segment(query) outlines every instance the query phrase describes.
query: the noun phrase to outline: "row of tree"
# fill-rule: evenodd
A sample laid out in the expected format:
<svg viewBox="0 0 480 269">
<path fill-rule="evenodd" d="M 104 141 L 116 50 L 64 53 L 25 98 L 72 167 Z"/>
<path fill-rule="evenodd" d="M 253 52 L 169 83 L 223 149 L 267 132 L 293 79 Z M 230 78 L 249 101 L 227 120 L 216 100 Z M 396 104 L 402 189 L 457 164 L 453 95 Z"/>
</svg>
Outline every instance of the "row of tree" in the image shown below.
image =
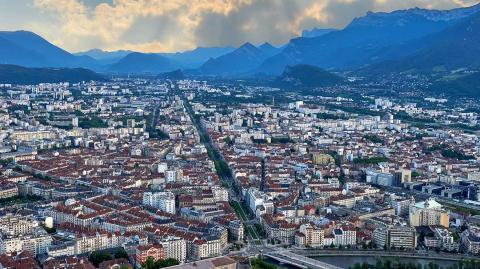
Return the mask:
<svg viewBox="0 0 480 269">
<path fill-rule="evenodd" d="M 179 261 L 173 258 L 168 258 L 163 260 L 159 260 L 155 261 L 153 258 L 154 257 L 149 256 L 145 262 L 143 263 L 141 268 L 144 269 L 158 269 L 167 267 L 174 266 L 179 264 Z"/>
</svg>

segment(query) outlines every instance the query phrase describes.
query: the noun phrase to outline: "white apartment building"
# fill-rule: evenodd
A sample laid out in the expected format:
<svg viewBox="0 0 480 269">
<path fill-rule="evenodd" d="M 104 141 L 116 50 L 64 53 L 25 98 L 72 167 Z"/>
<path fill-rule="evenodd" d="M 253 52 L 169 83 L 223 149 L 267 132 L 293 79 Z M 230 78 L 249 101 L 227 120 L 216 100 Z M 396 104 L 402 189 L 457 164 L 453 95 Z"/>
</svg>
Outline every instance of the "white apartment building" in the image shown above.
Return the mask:
<svg viewBox="0 0 480 269">
<path fill-rule="evenodd" d="M 247 192 L 247 201 L 250 209 L 253 213 L 257 213 L 257 208 L 262 206 L 264 207 L 260 210 L 262 214 L 269 214 L 273 213 L 274 208 L 273 203 L 269 197 L 264 193 L 254 188 L 250 188 Z"/>
<path fill-rule="evenodd" d="M 74 255 L 79 255 L 85 253 L 106 249 L 120 247 L 125 243 L 134 241 L 140 245 L 145 245 L 148 243 L 148 239 L 145 235 L 145 237 L 138 236 L 134 234 L 128 236 L 124 235 L 119 235 L 118 233 L 98 232 L 99 231 L 92 233 L 74 234 L 66 231 L 58 233 L 63 235 L 66 239 L 74 241 L 73 242 Z M 70 252 L 70 246 L 68 246 L 67 249 L 62 250 L 58 250 L 59 253 L 63 251 Z"/>
<path fill-rule="evenodd" d="M 388 228 L 386 227 L 380 227 L 375 229 L 372 235 L 373 243 L 379 248 L 385 247 L 388 246 Z"/>
<path fill-rule="evenodd" d="M 388 230 L 388 239 L 389 247 L 402 248 L 409 249 L 413 249 L 416 247 L 417 243 L 416 231 L 415 228 L 410 227 L 406 227 L 396 226 L 397 227 L 393 227 Z"/>
<path fill-rule="evenodd" d="M 18 237 L 3 237 L 3 235 L 0 239 L 0 254 L 6 254 L 14 252 L 18 252 L 22 251 L 23 245 L 23 244 L 22 240 Z"/>
<path fill-rule="evenodd" d="M 34 235 L 26 237 L 23 238 L 23 245 L 22 250 L 24 251 L 28 251 L 37 255 L 47 253 L 48 249 L 48 247 L 52 244 L 52 240 L 53 241 L 51 236 L 45 232 L 39 235 Z"/>
<path fill-rule="evenodd" d="M 179 182 L 183 181 L 183 171 L 180 169 L 176 169 L 178 170 L 166 170 L 165 173 L 166 182 L 168 183 L 173 182 Z"/>
<path fill-rule="evenodd" d="M 146 205 L 154 207 L 160 209 L 160 210 L 168 213 L 175 214 L 175 195 L 171 192 L 145 192 L 143 195 L 143 204 Z"/>
<path fill-rule="evenodd" d="M 30 234 L 23 236 L 8 236 L 4 234 L 0 235 L 0 254 L 8 254 L 14 252 L 28 251 L 36 255 L 47 253 L 48 248 L 52 243 L 52 237 L 48 234 L 41 228 Z"/>
<path fill-rule="evenodd" d="M 186 241 L 182 238 L 180 237 L 176 237 L 170 236 L 165 238 L 164 238 L 159 242 L 163 247 L 165 251 L 165 258 L 173 258 L 183 263 L 186 259 L 187 253 Z"/>
<path fill-rule="evenodd" d="M 196 259 L 202 259 L 211 257 L 215 257 L 221 255 L 221 250 L 222 252 L 220 239 L 215 239 L 205 240 L 201 239 L 194 242 L 193 243 L 193 258 Z"/>
<path fill-rule="evenodd" d="M 356 230 L 352 227 L 343 227 L 339 229 L 334 229 L 333 233 L 335 238 L 334 243 L 334 245 L 339 246 L 351 246 L 356 245 Z"/>
<path fill-rule="evenodd" d="M 470 227 L 462 233 L 461 238 L 461 242 L 462 244 L 469 253 L 475 254 L 479 254 L 480 252 L 480 228 L 475 226 L 476 227 Z"/>
<path fill-rule="evenodd" d="M 434 238 L 438 240 L 439 243 L 439 247 L 445 250 L 451 251 L 455 251 L 459 249 L 459 245 L 454 239 L 453 233 L 447 229 L 439 226 L 435 226 L 433 229 L 434 233 Z"/>
<path fill-rule="evenodd" d="M 28 234 L 32 232 L 34 228 L 39 226 L 37 221 L 31 216 L 25 216 L 9 214 L 0 217 L 0 232 L 7 235 L 17 236 L 21 234 Z"/>
<path fill-rule="evenodd" d="M 215 202 L 228 202 L 229 200 L 228 190 L 220 186 L 214 186 L 212 187 L 212 191 L 214 198 Z"/>
<path fill-rule="evenodd" d="M 395 215 L 399 216 L 403 216 L 408 215 L 410 206 L 415 203 L 415 201 L 412 196 L 412 199 L 400 199 L 391 201 L 391 205 L 395 210 Z"/>
<path fill-rule="evenodd" d="M 375 229 L 373 236 L 373 240 L 376 245 L 380 248 L 385 247 L 391 248 L 396 247 L 394 248 L 414 249 L 417 245 L 417 239 L 416 232 L 415 228 L 404 226 L 395 226 L 393 227 L 383 227 Z"/>
</svg>

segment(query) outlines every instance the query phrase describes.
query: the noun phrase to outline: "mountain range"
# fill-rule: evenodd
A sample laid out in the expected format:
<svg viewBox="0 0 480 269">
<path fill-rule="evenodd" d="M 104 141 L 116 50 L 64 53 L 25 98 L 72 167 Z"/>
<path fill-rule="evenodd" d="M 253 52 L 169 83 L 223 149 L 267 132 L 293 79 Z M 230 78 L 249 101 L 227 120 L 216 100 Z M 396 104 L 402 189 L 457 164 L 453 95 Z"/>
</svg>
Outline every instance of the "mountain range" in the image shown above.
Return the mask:
<svg viewBox="0 0 480 269">
<path fill-rule="evenodd" d="M 88 51 L 75 53 L 76 56 L 88 56 L 94 59 L 102 65 L 108 70 L 109 68 L 115 70 L 119 67 L 112 66 L 119 62 L 124 58 L 123 63 L 128 62 L 129 65 L 136 66 L 141 66 L 143 61 L 153 62 L 158 61 L 157 66 L 168 63 L 165 67 L 161 67 L 158 71 L 163 72 L 162 69 L 175 68 L 191 69 L 200 67 L 204 63 L 211 58 L 219 57 L 236 49 L 232 47 L 199 47 L 195 49 L 183 52 L 169 53 L 140 53 L 144 57 L 140 57 L 139 53 L 129 50 L 105 51 L 98 49 L 93 49 Z M 142 68 L 138 69 L 133 68 L 124 68 L 124 70 L 133 73 L 143 72 Z M 128 57 L 127 56 L 134 53 Z"/>
<path fill-rule="evenodd" d="M 248 42 L 231 52 L 219 57 L 210 59 L 199 68 L 199 72 L 202 74 L 211 75 L 234 75 L 245 74 L 253 69 L 252 68 L 262 63 L 266 59 L 278 53 L 280 49 L 275 47 L 268 43 L 265 43 L 257 47 Z"/>
<path fill-rule="evenodd" d="M 384 59 L 388 59 L 384 62 L 374 64 L 366 68 L 367 73 L 379 74 L 386 72 L 402 72 L 406 71 L 420 73 L 429 73 L 437 71 L 454 70 L 460 68 L 480 68 L 480 13 L 476 13 L 443 30 L 411 41 L 405 44 L 391 48 L 383 53 Z M 398 57 L 408 50 L 409 54 Z"/>
<path fill-rule="evenodd" d="M 124 57 L 131 53 L 133 53 L 133 51 L 127 50 L 109 51 L 105 51 L 100 49 L 92 49 L 87 51 L 83 52 L 74 53 L 75 56 L 86 56 L 95 59 L 99 64 L 104 65 L 108 65 L 113 64 L 117 62 Z"/>
<path fill-rule="evenodd" d="M 207 61 L 212 58 L 216 58 L 229 53 L 236 49 L 233 47 L 199 47 L 190 51 L 171 53 L 161 53 L 161 55 L 169 59 L 174 62 L 180 67 L 184 69 L 193 69 L 198 68 Z"/>
<path fill-rule="evenodd" d="M 394 60 L 409 56 L 416 52 L 417 48 L 408 42 L 415 42 L 420 38 L 444 31 L 480 11 L 480 4 L 467 8 L 463 8 L 446 11 L 415 9 L 396 11 L 389 13 L 375 13 L 369 12 L 366 16 L 354 19 L 350 24 L 343 29 L 312 38 L 298 38 L 291 40 L 285 49 L 280 53 L 266 60 L 257 68 L 256 72 L 275 74 L 280 74 L 287 65 L 304 64 L 310 64 L 327 69 L 350 70 L 359 68 L 376 63 L 389 60 Z M 388 53 L 388 51 L 396 51 L 396 53 Z"/>
<path fill-rule="evenodd" d="M 16 31 L 12 32 L 6 31 L 0 31 L 0 64 L 9 64 L 20 65 L 30 67 L 83 67 L 94 68 L 97 64 L 95 60 L 88 56 L 76 56 L 58 47 L 53 45 L 38 35 L 34 33 L 26 31 Z"/>
<path fill-rule="evenodd" d="M 347 71 L 357 75 L 374 77 L 388 73 L 424 73 L 452 72 L 458 69 L 480 69 L 480 4 L 469 7 L 446 10 L 432 10 L 415 8 L 390 12 L 369 12 L 364 16 L 353 19 L 344 29 L 314 29 L 304 31 L 300 37 L 294 38 L 284 46 L 276 47 L 268 43 L 256 46 L 248 42 L 237 48 L 229 47 L 202 47 L 189 51 L 174 53 L 144 53 L 125 50 L 109 52 L 96 49 L 84 52 L 72 54 L 56 46 L 34 33 L 25 31 L 0 32 L 0 64 L 9 64 L 30 67 L 81 67 L 104 73 L 131 74 L 151 73 L 156 74 L 181 70 L 182 76 L 211 76 L 234 77 L 262 76 L 269 77 L 283 76 L 285 71 L 292 71 L 292 66 L 313 66 L 329 71 Z M 466 85 L 470 83 L 458 83 L 455 85 Z M 462 76 L 456 79 L 466 79 Z"/>
<path fill-rule="evenodd" d="M 309 30 L 303 30 L 301 36 L 302 37 L 307 38 L 318 37 L 329 33 L 335 31 L 337 31 L 337 29 L 329 28 L 324 29 L 322 28 L 316 28 L 316 27 Z"/>
</svg>

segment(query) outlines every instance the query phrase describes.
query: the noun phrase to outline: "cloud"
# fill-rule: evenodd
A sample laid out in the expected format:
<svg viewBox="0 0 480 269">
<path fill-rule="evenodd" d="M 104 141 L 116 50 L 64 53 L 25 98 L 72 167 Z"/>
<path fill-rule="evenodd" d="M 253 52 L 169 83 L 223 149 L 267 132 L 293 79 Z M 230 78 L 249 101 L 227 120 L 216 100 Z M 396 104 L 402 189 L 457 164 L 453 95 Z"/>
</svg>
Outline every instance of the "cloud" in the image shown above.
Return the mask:
<svg viewBox="0 0 480 269">
<path fill-rule="evenodd" d="M 75 51 L 96 47 L 109 50 L 122 49 L 129 49 L 152 52 L 186 50 L 198 46 L 239 45 L 247 41 L 258 43 L 268 41 L 277 44 L 281 44 L 296 36 L 304 29 L 315 27 L 343 27 L 355 17 L 362 16 L 368 11 L 388 11 L 413 7 L 438 8 L 442 9 L 472 5 L 479 1 L 469 0 L 262 0 L 112 0 L 108 1 L 94 0 L 31 0 L 35 9 L 40 11 L 40 15 L 32 17 L 27 25 L 33 30 L 68 50 Z M 48 25 L 41 17 L 48 17 L 48 23 L 54 22 L 54 27 Z"/>
<path fill-rule="evenodd" d="M 198 26 L 202 19 L 203 13 L 220 14 L 227 17 L 231 12 L 250 2 L 249 0 L 196 0 L 192 1 L 186 0 L 115 0 L 111 3 L 102 3 L 95 5 L 91 8 L 87 7 L 84 2 L 77 0 L 34 0 L 34 5 L 42 11 L 57 13 L 61 32 L 69 42 L 64 42 L 65 46 L 72 41 L 82 43 L 89 41 L 87 39 L 97 39 L 96 42 L 101 44 L 105 47 L 118 47 L 123 42 L 119 38 L 134 25 L 137 20 L 150 16 L 158 17 L 169 16 L 175 16 L 176 24 L 183 29 L 179 34 L 178 38 L 190 39 L 190 44 L 182 46 L 194 47 L 193 39 L 188 37 L 189 33 Z M 174 49 L 174 47 L 167 47 L 167 43 L 159 47 L 170 49 Z M 147 27 L 163 27 L 160 25 L 151 25 Z M 153 40 L 146 43 L 160 43 Z"/>
</svg>

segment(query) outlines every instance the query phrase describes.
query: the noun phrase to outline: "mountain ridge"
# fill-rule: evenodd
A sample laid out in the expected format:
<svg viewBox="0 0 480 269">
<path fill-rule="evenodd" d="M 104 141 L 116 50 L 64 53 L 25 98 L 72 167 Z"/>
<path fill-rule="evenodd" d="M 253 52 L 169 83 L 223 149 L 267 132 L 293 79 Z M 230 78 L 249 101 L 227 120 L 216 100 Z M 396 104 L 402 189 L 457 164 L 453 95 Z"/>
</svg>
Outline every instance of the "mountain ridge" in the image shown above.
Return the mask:
<svg viewBox="0 0 480 269">
<path fill-rule="evenodd" d="M 235 50 L 229 53 L 216 58 L 211 58 L 201 66 L 198 70 L 201 74 L 210 75 L 238 75 L 247 73 L 269 56 L 272 51 L 273 46 L 264 45 L 262 49 L 255 46 L 249 42 L 246 42 Z"/>
<path fill-rule="evenodd" d="M 20 30 L 18 31 L 0 31 L 0 63 L 7 64 L 16 64 L 29 67 L 94 67 L 97 65 L 94 59 L 84 56 L 76 56 L 56 46 L 37 34 L 29 31 Z"/>
<path fill-rule="evenodd" d="M 446 70 L 452 70 L 460 68 L 480 68 L 480 11 L 466 18 L 460 22 L 441 31 L 412 41 L 404 45 L 392 48 L 388 54 L 393 55 L 397 55 L 406 50 L 405 47 L 411 47 L 409 55 L 405 55 L 399 59 L 391 58 L 386 61 L 380 62 L 364 68 L 360 73 L 366 74 L 370 73 L 374 75 L 379 73 L 400 72 L 408 70 L 421 73 L 432 72 L 436 69 Z"/>
<path fill-rule="evenodd" d="M 172 71 L 178 67 L 167 58 L 163 56 L 157 54 L 151 53 L 146 53 L 132 52 L 127 55 L 119 60 L 118 62 L 113 64 L 108 67 L 108 71 L 116 73 L 124 74 L 135 73 L 152 73 L 156 74 L 164 72 Z"/>
<path fill-rule="evenodd" d="M 318 37 L 308 38 L 293 38 L 282 52 L 265 60 L 255 71 L 259 73 L 274 74 L 280 74 L 286 65 L 305 64 L 315 65 L 327 69 L 356 69 L 378 60 L 378 56 L 386 49 L 443 30 L 480 10 L 480 4 L 471 7 L 444 11 L 422 9 L 419 15 L 419 9 L 402 10 L 386 13 L 374 13 L 370 12 L 365 16 L 356 18 L 342 30 L 331 32 Z M 450 14 L 449 20 L 434 20 L 424 14 L 436 14 L 441 13 L 445 18 Z"/>
</svg>

